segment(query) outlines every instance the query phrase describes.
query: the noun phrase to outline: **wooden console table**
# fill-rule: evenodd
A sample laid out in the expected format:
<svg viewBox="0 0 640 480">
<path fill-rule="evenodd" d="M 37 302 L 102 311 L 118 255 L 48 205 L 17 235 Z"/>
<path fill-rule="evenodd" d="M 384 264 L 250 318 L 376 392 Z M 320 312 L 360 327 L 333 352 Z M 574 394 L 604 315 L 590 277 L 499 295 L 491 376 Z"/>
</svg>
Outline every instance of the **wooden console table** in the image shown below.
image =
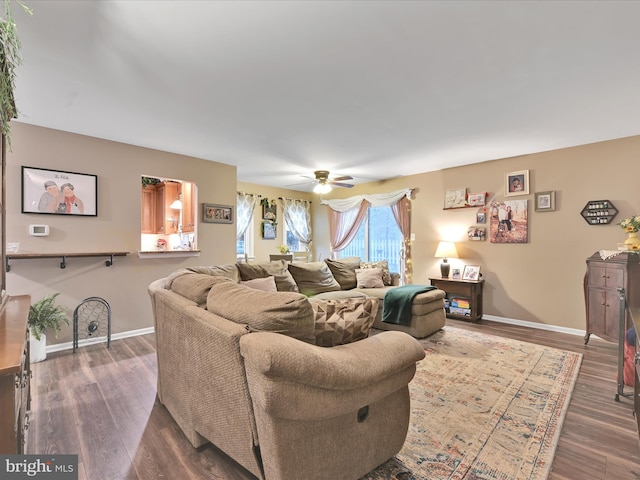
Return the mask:
<svg viewBox="0 0 640 480">
<path fill-rule="evenodd" d="M 483 311 L 483 286 L 484 280 L 462 280 L 446 278 L 430 278 L 431 285 L 446 292 L 446 301 L 450 302 L 452 298 L 461 297 L 469 302 L 469 307 L 461 310 L 466 310 L 465 314 L 452 312 L 450 306 L 447 310 L 446 316 L 450 318 L 468 320 L 475 322 L 482 319 Z"/>
<path fill-rule="evenodd" d="M 121 252 L 100 252 L 78 253 L 7 253 L 5 259 L 6 272 L 10 272 L 10 266 L 9 261 L 13 259 L 31 259 L 54 258 L 61 258 L 60 268 L 62 269 L 66 268 L 66 259 L 76 257 L 109 257 L 109 260 L 105 260 L 105 265 L 108 267 L 112 265 L 115 256 L 127 256 L 130 252 L 119 251 Z"/>
</svg>

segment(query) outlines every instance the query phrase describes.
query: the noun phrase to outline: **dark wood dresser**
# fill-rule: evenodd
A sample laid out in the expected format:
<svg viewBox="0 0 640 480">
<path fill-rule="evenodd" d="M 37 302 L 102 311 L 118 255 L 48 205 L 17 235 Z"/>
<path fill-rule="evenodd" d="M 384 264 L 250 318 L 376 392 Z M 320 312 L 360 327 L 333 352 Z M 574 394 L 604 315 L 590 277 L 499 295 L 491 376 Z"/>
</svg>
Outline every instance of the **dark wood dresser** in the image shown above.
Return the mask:
<svg viewBox="0 0 640 480">
<path fill-rule="evenodd" d="M 30 295 L 7 297 L 0 312 L 0 454 L 24 454 L 26 450 L 26 431 L 29 424 L 28 413 L 30 409 L 30 378 L 28 316 L 30 301 Z"/>
<path fill-rule="evenodd" d="M 640 438 L 640 307 L 635 308 L 630 308 L 630 313 L 633 324 L 635 328 L 636 340 L 635 350 L 636 350 L 634 361 L 635 365 L 634 394 L 633 393 L 634 401 L 634 414 L 637 425 L 637 431 Z"/>
<path fill-rule="evenodd" d="M 618 342 L 620 321 L 619 294 L 618 289 L 623 288 L 626 293 L 627 303 L 631 306 L 640 306 L 640 255 L 628 252 L 623 252 L 605 260 L 597 252 L 586 260 L 587 266 L 587 273 L 585 279 L 586 333 L 583 342 L 587 343 L 591 334 L 612 342 Z M 631 324 L 630 318 L 626 318 L 625 324 L 628 329 Z"/>
</svg>

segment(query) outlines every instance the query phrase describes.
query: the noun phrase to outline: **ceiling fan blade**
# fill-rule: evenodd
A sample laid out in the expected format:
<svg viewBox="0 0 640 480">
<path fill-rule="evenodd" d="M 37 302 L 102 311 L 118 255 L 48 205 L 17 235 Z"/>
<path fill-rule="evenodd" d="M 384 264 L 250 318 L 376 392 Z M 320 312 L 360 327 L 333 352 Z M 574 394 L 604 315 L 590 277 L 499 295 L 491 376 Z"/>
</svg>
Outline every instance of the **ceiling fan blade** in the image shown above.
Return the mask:
<svg viewBox="0 0 640 480">
<path fill-rule="evenodd" d="M 304 185 L 311 185 L 317 183 L 316 181 L 306 181 L 304 182 L 303 182 L 291 184 L 285 185 L 288 187 Z"/>
<path fill-rule="evenodd" d="M 344 183 L 339 182 L 329 181 L 328 184 L 339 187 L 351 188 L 355 185 L 352 184 Z"/>
<path fill-rule="evenodd" d="M 334 181 L 338 181 L 349 180 L 353 180 L 353 177 L 348 175 L 343 175 L 345 176 L 334 177 L 329 180 Z"/>
</svg>

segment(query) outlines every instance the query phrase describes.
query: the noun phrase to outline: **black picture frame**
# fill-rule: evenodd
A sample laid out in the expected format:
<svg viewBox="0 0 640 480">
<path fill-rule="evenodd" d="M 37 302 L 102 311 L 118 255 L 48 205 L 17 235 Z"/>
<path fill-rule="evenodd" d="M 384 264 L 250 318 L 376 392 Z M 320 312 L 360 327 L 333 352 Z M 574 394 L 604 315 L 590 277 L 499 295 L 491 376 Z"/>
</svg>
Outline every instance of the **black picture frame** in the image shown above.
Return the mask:
<svg viewBox="0 0 640 480">
<path fill-rule="evenodd" d="M 36 167 L 22 166 L 21 171 L 22 194 L 21 199 L 21 212 L 25 214 L 65 215 L 70 216 L 98 216 L 98 202 L 97 175 L 59 170 L 48 169 Z"/>
<path fill-rule="evenodd" d="M 213 223 L 232 224 L 234 220 L 233 206 L 229 205 L 223 205 L 203 203 L 203 223 Z"/>
</svg>

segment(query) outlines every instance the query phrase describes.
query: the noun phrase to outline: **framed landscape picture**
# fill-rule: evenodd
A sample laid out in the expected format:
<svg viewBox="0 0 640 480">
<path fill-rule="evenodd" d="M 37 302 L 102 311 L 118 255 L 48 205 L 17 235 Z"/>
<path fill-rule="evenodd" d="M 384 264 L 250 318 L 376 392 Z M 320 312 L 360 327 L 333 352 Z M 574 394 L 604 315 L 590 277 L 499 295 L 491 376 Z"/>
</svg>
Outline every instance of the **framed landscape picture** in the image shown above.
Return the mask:
<svg viewBox="0 0 640 480">
<path fill-rule="evenodd" d="M 22 166 L 22 196 L 21 209 L 22 213 L 30 213 L 81 216 L 97 216 L 97 179 L 96 175 L 32 167 Z"/>
</svg>

